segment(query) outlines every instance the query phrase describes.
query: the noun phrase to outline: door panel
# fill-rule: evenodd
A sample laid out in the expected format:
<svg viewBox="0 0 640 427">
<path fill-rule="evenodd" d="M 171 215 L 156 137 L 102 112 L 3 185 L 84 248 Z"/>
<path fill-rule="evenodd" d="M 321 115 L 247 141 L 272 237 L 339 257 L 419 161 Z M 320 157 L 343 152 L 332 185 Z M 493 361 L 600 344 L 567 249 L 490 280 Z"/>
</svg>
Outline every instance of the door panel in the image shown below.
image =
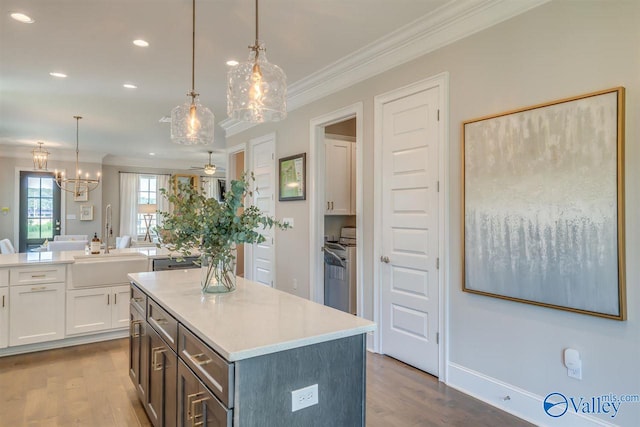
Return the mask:
<svg viewBox="0 0 640 427">
<path fill-rule="evenodd" d="M 127 285 L 120 286 L 111 288 L 113 298 L 113 302 L 111 314 L 111 328 L 114 329 L 127 327 L 129 323 L 129 300 L 130 286 Z"/>
<path fill-rule="evenodd" d="M 46 239 L 53 240 L 54 235 L 59 235 L 61 222 L 60 209 L 61 194 L 59 187 L 55 184 L 54 173 L 44 172 L 20 171 L 20 178 L 19 248 L 19 252 L 26 252 L 41 245 Z"/>
<path fill-rule="evenodd" d="M 382 245 L 383 257 L 381 265 L 382 305 L 382 352 L 390 355 L 437 376 L 439 351 L 437 340 L 439 311 L 438 300 L 438 196 L 437 191 L 439 138 L 437 116 L 439 88 L 435 87 L 388 103 L 383 106 L 382 143 Z"/>
<path fill-rule="evenodd" d="M 176 422 L 176 389 L 177 367 L 177 356 L 153 328 L 147 328 L 147 341 L 148 345 L 147 362 L 149 374 L 146 405 L 148 410 L 148 415 L 154 426 L 173 426 Z"/>
<path fill-rule="evenodd" d="M 274 151 L 275 143 L 273 135 L 252 141 L 251 149 L 252 153 L 252 168 L 255 178 L 256 189 L 252 203 L 268 216 L 275 216 L 275 168 Z M 258 231 L 267 239 L 259 244 L 252 245 L 252 280 L 271 286 L 274 286 L 274 267 L 275 251 L 273 245 L 274 229 L 264 230 Z"/>
</svg>

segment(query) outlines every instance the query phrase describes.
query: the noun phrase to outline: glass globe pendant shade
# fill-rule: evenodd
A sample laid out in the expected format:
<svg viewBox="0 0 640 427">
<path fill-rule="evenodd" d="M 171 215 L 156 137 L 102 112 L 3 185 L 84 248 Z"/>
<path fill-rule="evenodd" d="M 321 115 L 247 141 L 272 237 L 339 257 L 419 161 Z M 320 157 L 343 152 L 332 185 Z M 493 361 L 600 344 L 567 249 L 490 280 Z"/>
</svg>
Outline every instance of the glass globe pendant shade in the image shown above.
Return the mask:
<svg viewBox="0 0 640 427">
<path fill-rule="evenodd" d="M 208 108 L 199 104 L 198 94 L 188 94 L 188 98 L 187 102 L 174 108 L 171 113 L 171 138 L 172 142 L 183 145 L 189 145 L 208 144 L 213 143 L 214 137 L 214 115 Z"/>
<path fill-rule="evenodd" d="M 252 51 L 248 61 L 241 63 L 230 69 L 228 73 L 227 112 L 229 117 L 237 120 L 258 123 L 281 120 L 287 117 L 286 104 L 286 76 L 282 69 L 276 65 L 268 62 L 263 44 L 259 43 Z"/>
</svg>

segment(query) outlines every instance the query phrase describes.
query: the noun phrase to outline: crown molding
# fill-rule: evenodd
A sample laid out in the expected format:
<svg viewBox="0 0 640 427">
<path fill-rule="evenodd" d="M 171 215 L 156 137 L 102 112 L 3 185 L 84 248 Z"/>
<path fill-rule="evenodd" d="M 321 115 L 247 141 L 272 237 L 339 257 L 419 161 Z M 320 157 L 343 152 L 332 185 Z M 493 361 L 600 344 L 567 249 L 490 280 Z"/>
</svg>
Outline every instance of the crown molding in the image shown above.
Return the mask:
<svg viewBox="0 0 640 427">
<path fill-rule="evenodd" d="M 287 96 L 287 110 L 291 111 L 346 88 L 440 48 L 544 4 L 552 0 L 463 0 L 449 2 L 436 10 L 337 61 L 290 85 Z M 219 123 L 226 133 L 227 138 L 257 125 L 227 118 Z"/>
</svg>

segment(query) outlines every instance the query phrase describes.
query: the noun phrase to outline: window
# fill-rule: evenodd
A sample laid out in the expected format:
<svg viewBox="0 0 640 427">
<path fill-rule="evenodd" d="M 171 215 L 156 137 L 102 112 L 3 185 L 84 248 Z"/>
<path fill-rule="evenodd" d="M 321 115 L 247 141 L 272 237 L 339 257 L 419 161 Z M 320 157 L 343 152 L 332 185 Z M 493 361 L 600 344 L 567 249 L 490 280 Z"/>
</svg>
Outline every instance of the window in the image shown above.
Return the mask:
<svg viewBox="0 0 640 427">
<path fill-rule="evenodd" d="M 157 213 L 155 213 L 157 202 L 157 176 L 153 175 L 139 175 L 138 207 L 137 224 L 137 232 L 138 236 L 144 236 L 147 231 L 147 225 L 145 221 L 145 214 L 149 219 L 149 225 L 151 229 L 156 226 L 156 219 Z M 144 213 L 143 205 L 152 205 L 154 213 Z"/>
</svg>

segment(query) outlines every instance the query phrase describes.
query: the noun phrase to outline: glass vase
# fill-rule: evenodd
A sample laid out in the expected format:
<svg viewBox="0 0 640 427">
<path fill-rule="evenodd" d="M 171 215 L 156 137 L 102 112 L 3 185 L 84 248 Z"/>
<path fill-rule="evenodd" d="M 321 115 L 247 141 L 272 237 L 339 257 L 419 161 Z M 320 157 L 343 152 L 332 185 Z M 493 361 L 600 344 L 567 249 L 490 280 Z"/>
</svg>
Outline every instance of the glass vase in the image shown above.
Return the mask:
<svg viewBox="0 0 640 427">
<path fill-rule="evenodd" d="M 201 260 L 201 287 L 203 293 L 225 293 L 230 292 L 236 289 L 236 270 L 235 253 L 234 256 L 221 260 L 215 261 L 215 257 L 211 256 L 203 256 Z"/>
</svg>

